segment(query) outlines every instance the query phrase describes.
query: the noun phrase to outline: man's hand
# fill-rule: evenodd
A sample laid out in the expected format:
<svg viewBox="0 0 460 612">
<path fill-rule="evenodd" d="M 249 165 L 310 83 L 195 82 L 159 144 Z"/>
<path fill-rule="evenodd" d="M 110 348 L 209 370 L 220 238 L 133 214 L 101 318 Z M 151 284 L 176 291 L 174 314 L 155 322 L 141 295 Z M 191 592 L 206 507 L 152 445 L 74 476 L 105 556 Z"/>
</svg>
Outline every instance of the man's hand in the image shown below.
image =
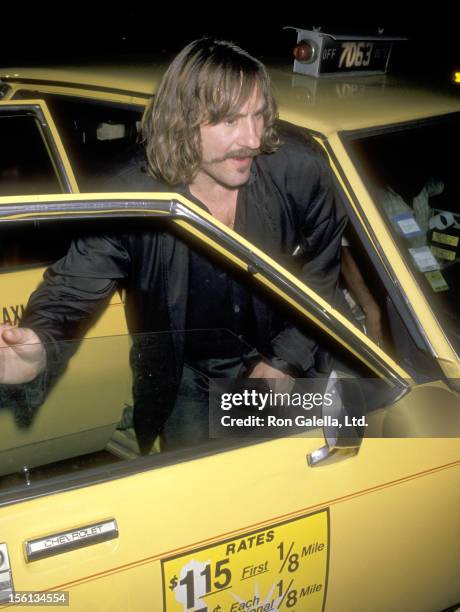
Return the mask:
<svg viewBox="0 0 460 612">
<path fill-rule="evenodd" d="M 19 384 L 28 382 L 32 380 L 45 369 L 46 363 L 46 353 L 43 345 L 34 331 L 27 328 L 15 328 L 4 324 L 0 326 L 0 383 L 13 384 Z"/>
<path fill-rule="evenodd" d="M 279 393 L 289 393 L 293 388 L 295 381 L 292 377 L 285 373 L 262 361 L 260 361 L 253 369 L 247 378 L 261 378 L 269 380 L 274 380 L 272 391 Z"/>
</svg>

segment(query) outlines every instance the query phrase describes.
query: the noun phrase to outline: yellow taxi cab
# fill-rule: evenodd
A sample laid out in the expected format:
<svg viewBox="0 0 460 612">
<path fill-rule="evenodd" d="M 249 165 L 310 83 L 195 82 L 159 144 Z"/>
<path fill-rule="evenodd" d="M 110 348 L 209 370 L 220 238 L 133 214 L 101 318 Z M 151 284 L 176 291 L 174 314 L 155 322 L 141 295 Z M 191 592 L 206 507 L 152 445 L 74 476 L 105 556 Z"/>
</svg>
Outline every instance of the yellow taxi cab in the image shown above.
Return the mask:
<svg viewBox="0 0 460 612">
<path fill-rule="evenodd" d="M 177 193 L 99 193 L 103 179 L 136 143 L 143 110 L 158 86 L 165 65 L 0 69 L 2 151 L 0 165 L 0 187 L 2 322 L 17 324 L 47 264 L 63 255 L 73 235 L 107 225 L 120 228 L 141 221 L 179 234 L 195 248 L 243 275 L 255 292 L 261 291 L 328 347 L 344 367 L 348 378 L 327 381 L 327 389 L 339 390 L 339 399 L 321 407 L 320 416 L 293 434 L 219 436 L 194 447 L 165 452 L 158 446 L 141 456 L 132 432 L 130 410 L 132 378 L 123 292 L 117 292 L 82 341 L 66 347 L 74 354 L 65 372 L 60 371 L 43 403 L 34 400 L 34 389 L 0 391 L 0 609 L 16 605 L 70 605 L 71 610 L 262 611 L 274 610 L 321 611 L 448 610 L 460 603 L 460 528 L 455 511 L 460 501 L 460 319 L 458 315 L 460 215 L 454 148 L 460 117 L 460 100 L 452 95 L 422 90 L 384 74 L 393 41 L 381 37 L 362 39 L 298 30 L 295 66 L 272 66 L 270 72 L 282 123 L 316 140 L 330 160 L 338 200 L 350 217 L 345 239 L 381 312 L 383 338 L 379 346 L 366 335 L 366 326 L 339 312 L 275 260 Z M 199 330 L 204 342 L 229 343 L 241 352 L 243 341 L 226 330 Z M 351 418 L 354 426 L 341 428 Z"/>
</svg>

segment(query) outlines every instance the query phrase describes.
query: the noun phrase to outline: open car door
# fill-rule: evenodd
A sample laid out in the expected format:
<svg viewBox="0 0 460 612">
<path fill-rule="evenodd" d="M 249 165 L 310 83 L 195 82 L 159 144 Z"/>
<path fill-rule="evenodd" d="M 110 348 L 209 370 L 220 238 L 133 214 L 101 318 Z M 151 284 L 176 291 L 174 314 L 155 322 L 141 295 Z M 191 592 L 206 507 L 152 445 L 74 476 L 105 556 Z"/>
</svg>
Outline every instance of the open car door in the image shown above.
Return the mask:
<svg viewBox="0 0 460 612">
<path fill-rule="evenodd" d="M 3 200 L 0 213 L 5 229 L 21 216 L 22 223 L 54 224 L 50 219 L 91 223 L 99 218 L 119 219 L 121 227 L 130 216 L 164 231 L 169 227 L 213 258 L 223 257 L 231 270 L 236 268 L 275 296 L 338 354 L 351 370 L 363 371 L 386 392 L 387 403 L 365 414 L 364 436 L 344 436 L 324 407 L 325 429 L 312 425 L 302 434 L 267 439 L 250 437 L 212 439 L 198 446 L 141 456 L 106 451 L 88 457 L 88 450 L 82 446 L 82 457 L 70 461 L 3 476 L 0 513 L 2 602 L 70 602 L 71 609 L 150 610 L 181 611 L 248 610 L 433 610 L 460 601 L 460 586 L 455 576 L 460 563 L 460 527 L 454 510 L 460 502 L 460 409 L 458 397 L 443 380 L 416 386 L 406 372 L 341 314 L 258 249 L 178 194 L 139 194 L 71 195 Z M 75 394 L 55 405 L 56 435 L 65 440 L 67 423 L 91 413 L 98 417 L 105 402 L 119 404 L 121 370 L 110 366 L 125 347 L 126 337 L 113 334 L 85 339 L 81 344 L 91 368 L 91 381 L 70 366 L 64 377 L 72 375 Z M 10 405 L 0 409 L 10 419 L 9 446 L 22 438 Z M 360 396 L 353 394 L 342 402 L 349 412 Z M 129 436 L 120 414 L 117 436 Z M 45 403 L 29 426 L 33 430 Z M 9 460 L 5 449 L 1 465 Z"/>
</svg>

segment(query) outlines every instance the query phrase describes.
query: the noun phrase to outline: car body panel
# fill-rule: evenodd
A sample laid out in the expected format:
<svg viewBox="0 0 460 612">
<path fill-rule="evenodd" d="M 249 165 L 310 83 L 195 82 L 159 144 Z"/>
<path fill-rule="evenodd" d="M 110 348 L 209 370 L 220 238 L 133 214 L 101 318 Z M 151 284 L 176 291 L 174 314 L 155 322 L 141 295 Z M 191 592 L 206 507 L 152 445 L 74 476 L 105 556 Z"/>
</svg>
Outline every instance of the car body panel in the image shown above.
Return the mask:
<svg viewBox="0 0 460 612">
<path fill-rule="evenodd" d="M 419 86 L 389 76 L 371 77 L 343 77 L 318 79 L 301 75 L 290 75 L 288 69 L 271 71 L 275 94 L 279 105 L 280 115 L 284 120 L 330 137 L 334 133 L 345 130 L 355 130 L 399 123 L 458 111 L 458 98 L 452 93 L 441 96 L 436 92 L 430 92 Z"/>
<path fill-rule="evenodd" d="M 46 69 L 40 68 L 6 68 L 1 70 L 0 77 L 5 82 L 17 85 L 19 83 L 24 87 L 23 83 L 31 83 L 39 85 L 47 84 L 48 89 L 53 91 L 55 87 L 70 87 L 81 86 L 81 91 L 90 92 L 105 89 L 105 99 L 110 98 L 110 92 L 118 92 L 126 97 L 126 92 L 132 92 L 144 96 L 151 96 L 157 87 L 167 64 L 163 63 L 155 64 L 151 63 L 143 66 L 136 65 L 118 66 L 116 78 L 113 77 L 112 67 L 101 65 L 102 66 L 53 68 Z"/>
<path fill-rule="evenodd" d="M 327 507 L 330 513 L 330 560 L 326 603 L 328 610 L 388 610 L 385 585 L 391 584 L 391 602 L 404 610 L 427 610 L 459 597 L 458 583 L 454 578 L 460 554 L 452 533 L 452 510 L 459 502 L 459 488 L 451 485 L 460 479 L 457 440 L 366 440 L 357 457 L 318 470 L 307 468 L 305 454 L 320 443 L 319 439 L 289 438 L 260 444 L 233 451 L 141 473 L 131 477 L 53 495 L 53 512 L 49 513 L 49 497 L 44 497 L 17 504 L 13 515 L 7 507 L 0 509 L 0 520 L 8 541 L 16 590 L 69 590 L 72 610 L 84 610 L 102 600 L 109 609 L 161 609 L 162 596 L 160 560 L 183 551 L 256 530 L 265 530 L 279 522 Z M 26 564 L 23 546 L 30 539 L 77 528 L 112 518 L 117 520 L 119 531 L 118 539 Z M 438 550 L 428 549 L 426 558 L 413 543 L 425 540 L 426 525 L 431 526 Z M 411 570 L 408 577 L 396 559 Z M 125 503 L 140 496 L 140 504 Z M 370 576 L 367 570 L 369 562 L 374 570 Z M 436 498 L 442 499 L 442 504 L 433 503 Z"/>
<path fill-rule="evenodd" d="M 328 136 L 336 131 L 380 126 L 458 111 L 458 100 L 452 92 L 441 96 L 436 92 L 429 92 L 424 88 L 390 76 L 325 78 L 321 80 L 301 75 L 292 75 L 290 65 L 270 69 L 274 92 L 278 102 L 282 119 Z M 115 69 L 107 66 L 57 68 L 8 68 L 0 70 L 0 79 L 17 89 L 25 89 L 27 84 L 35 84 L 52 92 L 63 86 L 79 89 L 87 95 L 95 95 L 100 88 L 105 88 L 104 99 L 111 99 L 111 93 L 122 92 L 138 93 L 142 96 L 152 96 L 168 63 L 162 62 L 143 66 L 135 65 L 119 66 Z M 341 112 L 337 113 L 338 100 Z"/>
</svg>

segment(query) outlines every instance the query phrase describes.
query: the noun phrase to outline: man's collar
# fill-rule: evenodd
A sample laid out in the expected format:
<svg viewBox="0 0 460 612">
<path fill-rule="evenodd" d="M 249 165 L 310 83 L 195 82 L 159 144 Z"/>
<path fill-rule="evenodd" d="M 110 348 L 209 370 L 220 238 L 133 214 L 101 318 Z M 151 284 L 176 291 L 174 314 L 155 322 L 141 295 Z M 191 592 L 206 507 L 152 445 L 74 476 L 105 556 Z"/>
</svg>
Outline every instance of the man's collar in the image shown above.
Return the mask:
<svg viewBox="0 0 460 612">
<path fill-rule="evenodd" d="M 244 187 L 249 186 L 253 184 L 257 179 L 258 173 L 258 166 L 257 162 L 259 156 L 256 156 L 253 160 L 252 165 L 251 163 L 250 175 L 248 181 Z"/>
</svg>

